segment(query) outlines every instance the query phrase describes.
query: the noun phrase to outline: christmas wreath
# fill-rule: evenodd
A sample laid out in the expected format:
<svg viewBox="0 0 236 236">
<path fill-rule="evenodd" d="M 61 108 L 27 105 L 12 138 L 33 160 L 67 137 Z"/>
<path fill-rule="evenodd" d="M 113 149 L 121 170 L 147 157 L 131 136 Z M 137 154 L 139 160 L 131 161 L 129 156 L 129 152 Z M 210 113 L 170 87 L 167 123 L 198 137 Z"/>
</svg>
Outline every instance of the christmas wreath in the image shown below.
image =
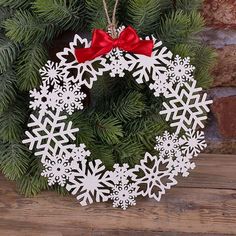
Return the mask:
<svg viewBox="0 0 236 236">
<path fill-rule="evenodd" d="M 120 2 L 120 6 L 112 1 L 105 8 L 109 27 L 108 32 L 101 30 L 94 30 L 91 43 L 77 34 L 71 43 L 61 52 L 57 53 L 58 60 L 50 60 L 42 67 L 45 56 L 44 43 L 51 41 L 60 30 L 77 29 L 85 25 L 81 17 L 87 11 L 86 22 L 90 22 L 93 27 L 105 28 L 104 9 L 100 5 L 105 1 L 81 1 L 72 4 L 65 1 L 32 1 L 32 6 L 23 1 L 10 1 L 18 10 L 11 12 L 6 1 L 0 2 L 5 12 L 3 25 L 2 45 L 10 47 L 1 56 L 9 57 L 1 68 L 4 86 L 1 118 L 1 168 L 5 175 L 18 181 L 21 192 L 29 195 L 53 185 L 62 192 L 64 187 L 76 196 L 82 205 L 98 201 L 113 200 L 113 205 L 125 209 L 130 205 L 134 205 L 136 196 L 142 195 L 159 200 L 166 190 L 177 183 L 175 177 L 180 174 L 185 177 L 189 175 L 189 170 L 195 167 L 192 158 L 198 155 L 206 146 L 203 132 L 197 129 L 204 127 L 204 121 L 209 110 L 207 106 L 211 102 L 201 90 L 210 84 L 209 70 L 213 56 L 212 52 L 206 47 L 202 46 L 196 38 L 192 38 L 193 33 L 199 30 L 202 25 L 201 17 L 196 13 L 197 1 L 191 4 L 184 1 L 150 1 L 144 4 L 137 1 Z M 26 94 L 21 90 L 30 90 L 30 117 L 24 112 L 27 103 Z M 118 28 L 114 20 L 115 16 L 125 25 L 132 26 Z M 113 20 L 109 20 L 110 9 L 115 6 L 118 10 L 113 12 Z M 46 24 L 39 31 L 36 26 L 40 21 Z M 29 148 L 33 152 L 28 152 L 25 145 L 21 144 L 22 136 L 24 144 L 29 144 Z M 26 27 L 31 23 L 31 31 Z M 27 122 L 29 128 L 24 127 Z M 177 24 L 183 28 L 178 29 Z"/>
</svg>

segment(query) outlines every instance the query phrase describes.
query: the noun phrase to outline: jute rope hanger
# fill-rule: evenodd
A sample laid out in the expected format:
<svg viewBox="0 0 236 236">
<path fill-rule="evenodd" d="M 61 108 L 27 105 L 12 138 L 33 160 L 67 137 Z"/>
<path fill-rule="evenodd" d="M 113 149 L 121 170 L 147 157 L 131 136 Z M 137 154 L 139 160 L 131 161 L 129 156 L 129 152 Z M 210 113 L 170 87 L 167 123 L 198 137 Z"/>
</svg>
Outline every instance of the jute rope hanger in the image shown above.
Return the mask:
<svg viewBox="0 0 236 236">
<path fill-rule="evenodd" d="M 111 33 L 113 38 L 116 38 L 117 37 L 116 26 L 116 13 L 119 0 L 116 0 L 113 11 L 112 18 L 111 20 L 108 12 L 108 8 L 107 5 L 106 0 L 103 0 L 103 3 L 104 9 L 108 23 L 108 28 L 111 29 Z"/>
</svg>

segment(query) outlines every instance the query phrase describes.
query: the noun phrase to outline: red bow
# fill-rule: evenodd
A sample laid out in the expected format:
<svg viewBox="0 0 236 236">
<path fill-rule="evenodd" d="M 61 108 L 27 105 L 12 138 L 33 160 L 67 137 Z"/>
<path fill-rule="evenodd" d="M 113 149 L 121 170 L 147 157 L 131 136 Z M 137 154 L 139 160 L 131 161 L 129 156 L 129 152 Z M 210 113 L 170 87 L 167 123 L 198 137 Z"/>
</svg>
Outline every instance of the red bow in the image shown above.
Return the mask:
<svg viewBox="0 0 236 236">
<path fill-rule="evenodd" d="M 119 37 L 114 39 L 108 34 L 105 31 L 97 29 L 93 31 L 93 33 L 91 47 L 87 48 L 76 48 L 75 50 L 75 54 L 76 58 L 79 63 L 82 63 L 88 60 L 92 60 L 96 58 L 97 57 L 104 55 L 111 51 L 112 49 L 117 47 L 120 49 L 137 54 L 142 54 L 147 56 L 151 56 L 153 48 L 153 41 L 151 40 L 140 40 L 140 39 L 136 32 L 133 28 L 129 26 L 122 31 Z"/>
</svg>

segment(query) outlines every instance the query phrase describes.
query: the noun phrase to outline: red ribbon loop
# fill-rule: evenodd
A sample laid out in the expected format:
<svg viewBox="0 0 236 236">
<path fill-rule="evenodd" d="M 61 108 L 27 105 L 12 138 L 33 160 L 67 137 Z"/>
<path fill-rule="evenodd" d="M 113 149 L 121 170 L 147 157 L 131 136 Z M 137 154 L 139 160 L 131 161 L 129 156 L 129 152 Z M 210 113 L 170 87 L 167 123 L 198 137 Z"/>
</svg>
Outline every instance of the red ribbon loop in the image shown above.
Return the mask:
<svg viewBox="0 0 236 236">
<path fill-rule="evenodd" d="M 137 54 L 142 54 L 147 56 L 151 56 L 154 45 L 152 40 L 140 40 L 140 39 L 136 32 L 133 28 L 129 26 L 122 31 L 119 37 L 119 38 L 114 39 L 108 34 L 105 31 L 97 29 L 93 31 L 93 33 L 91 45 L 89 48 L 75 48 L 75 54 L 76 58 L 79 63 L 83 63 L 88 60 L 92 60 L 100 56 L 104 55 L 108 53 L 114 48 L 118 47 L 119 49 Z"/>
</svg>

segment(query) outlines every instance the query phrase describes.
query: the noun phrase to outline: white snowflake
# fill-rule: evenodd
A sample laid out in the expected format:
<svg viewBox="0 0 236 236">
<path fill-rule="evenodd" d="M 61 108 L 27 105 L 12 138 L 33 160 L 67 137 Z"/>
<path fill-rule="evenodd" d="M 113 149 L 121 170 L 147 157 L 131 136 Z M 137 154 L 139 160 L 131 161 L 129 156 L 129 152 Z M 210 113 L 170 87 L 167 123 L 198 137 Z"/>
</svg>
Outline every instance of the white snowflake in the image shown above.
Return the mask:
<svg viewBox="0 0 236 236">
<path fill-rule="evenodd" d="M 171 134 L 167 131 L 166 130 L 162 136 L 157 136 L 156 138 L 156 142 L 157 142 L 155 147 L 154 147 L 158 152 L 159 150 L 159 156 L 162 158 L 172 158 L 174 157 L 176 153 L 180 151 L 179 139 L 177 134 L 175 133 Z"/>
<path fill-rule="evenodd" d="M 63 155 L 62 157 L 58 156 L 51 156 L 50 159 L 45 160 L 43 163 L 44 168 L 46 168 L 42 171 L 41 175 L 48 178 L 48 185 L 50 186 L 56 184 L 54 183 L 58 183 L 60 186 L 64 186 L 66 182 L 66 181 L 69 177 L 70 172 L 71 170 L 71 166 L 67 158 Z"/>
<path fill-rule="evenodd" d="M 137 195 L 148 196 L 149 198 L 153 198 L 157 201 L 160 201 L 162 195 L 165 194 L 166 189 L 170 189 L 173 185 L 177 184 L 177 181 L 174 179 L 175 175 L 172 171 L 172 164 L 173 164 L 172 160 L 168 159 L 166 159 L 166 160 L 161 157 L 159 158 L 150 154 L 146 152 L 144 159 L 140 161 L 140 165 L 136 165 L 133 171 L 134 175 L 133 175 L 132 179 L 138 187 L 137 191 Z"/>
<path fill-rule="evenodd" d="M 79 168 L 77 170 L 73 170 L 69 179 L 69 181 L 66 186 L 66 189 L 72 193 L 73 195 L 77 195 L 77 199 L 82 206 L 93 203 L 94 201 L 98 202 L 103 201 L 103 202 L 108 200 L 110 191 L 109 188 L 113 186 L 109 175 L 109 171 L 105 171 L 105 167 L 102 163 L 101 160 L 97 160 L 88 162 L 86 160 L 82 160 L 79 164 Z"/>
<path fill-rule="evenodd" d="M 196 156 L 205 148 L 206 148 L 207 145 L 205 141 L 204 132 L 202 131 L 197 131 L 189 129 L 185 134 L 185 135 L 180 138 L 180 143 L 182 152 L 187 155 Z"/>
<path fill-rule="evenodd" d="M 59 110 L 63 110 L 67 111 L 67 112 L 70 116 L 76 109 L 81 110 L 83 109 L 83 103 L 81 102 L 86 96 L 87 95 L 82 92 L 81 93 L 81 89 L 80 85 L 76 84 L 72 84 L 69 79 L 68 81 L 64 82 L 63 86 L 57 86 L 54 90 L 54 91 L 57 95 L 57 106 L 61 109 Z"/>
<path fill-rule="evenodd" d="M 191 127 L 194 131 L 198 125 L 202 128 L 204 127 L 203 121 L 207 119 L 206 112 L 209 112 L 209 109 L 207 105 L 211 104 L 213 100 L 207 100 L 207 95 L 205 92 L 202 96 L 198 93 L 203 89 L 196 87 L 196 82 L 195 80 L 190 84 L 186 83 L 183 88 L 178 82 L 176 88 L 169 88 L 170 92 L 166 97 L 166 98 L 171 100 L 167 103 L 168 102 L 163 102 L 164 110 L 160 111 L 160 114 L 166 115 L 166 121 L 170 121 L 171 116 L 173 121 L 170 125 L 172 127 L 176 127 L 176 133 L 179 133 L 182 128 L 185 132 Z"/>
<path fill-rule="evenodd" d="M 154 96 L 159 97 L 162 93 L 165 96 L 170 93 L 168 89 L 170 85 L 171 87 L 172 85 L 169 81 L 168 83 L 168 78 L 166 74 L 167 73 L 158 73 L 160 74 L 156 74 L 152 79 L 155 81 L 149 85 L 149 88 L 152 90 L 154 90 Z"/>
<path fill-rule="evenodd" d="M 42 77 L 43 81 L 44 81 L 49 85 L 60 84 L 60 83 L 67 75 L 67 73 L 65 72 L 63 67 L 58 63 L 53 62 L 48 60 L 44 67 L 39 70 L 40 73 Z"/>
<path fill-rule="evenodd" d="M 58 109 L 54 112 L 48 110 L 44 115 L 40 113 L 36 116 L 31 113 L 30 118 L 33 120 L 28 125 L 29 128 L 33 128 L 31 132 L 27 131 L 25 133 L 27 138 L 22 141 L 25 144 L 29 144 L 29 150 L 33 150 L 34 146 L 36 149 L 35 156 L 42 156 L 42 162 L 48 157 L 59 155 L 60 156 L 67 151 L 67 149 L 75 146 L 68 144 L 70 139 L 75 140 L 74 133 L 80 130 L 77 128 L 72 128 L 72 123 L 70 120 L 67 125 L 64 121 L 68 118 L 65 116 L 60 116 L 60 112 Z"/>
<path fill-rule="evenodd" d="M 167 70 L 166 66 L 169 62 L 172 56 L 172 54 L 167 48 L 162 46 L 162 42 L 160 41 L 158 42 L 154 37 L 150 38 L 148 37 L 145 39 L 152 39 L 154 42 L 154 46 L 153 51 L 151 57 L 139 54 L 126 54 L 125 57 L 128 62 L 129 66 L 129 71 L 131 71 L 133 75 L 136 79 L 137 83 L 142 83 L 145 81 L 149 81 L 150 78 L 155 78 L 156 74 L 159 74 L 164 72 Z"/>
<path fill-rule="evenodd" d="M 31 90 L 30 93 L 30 98 L 33 98 L 32 102 L 31 100 L 30 103 L 29 108 L 36 110 L 37 108 L 41 109 L 38 111 L 43 114 L 50 108 L 51 108 L 54 110 L 56 107 L 56 94 L 52 92 L 49 91 L 49 85 L 46 84 L 46 82 L 43 82 L 38 91 L 35 89 Z"/>
<path fill-rule="evenodd" d="M 88 43 L 87 39 L 82 39 L 79 35 L 75 35 L 74 40 L 74 41 L 69 44 L 69 48 L 64 48 L 64 51 L 62 52 L 57 53 L 57 57 L 61 60 L 61 64 L 64 68 L 65 66 L 65 71 L 70 72 L 72 69 L 74 73 L 76 69 L 76 75 L 73 80 L 74 83 L 78 82 L 81 86 L 83 84 L 85 85 L 89 88 L 91 89 L 93 85 L 93 82 L 97 80 L 97 76 L 102 75 L 106 70 L 105 66 L 106 64 L 106 59 L 102 57 L 98 57 L 90 61 L 87 61 L 83 63 L 78 63 L 78 62 L 75 56 L 75 48 L 80 47 L 89 48 L 91 43 Z M 69 76 L 71 77 L 71 75 L 69 72 Z"/>
<path fill-rule="evenodd" d="M 115 163 L 113 167 L 114 169 L 115 170 L 110 172 L 110 176 L 112 180 L 115 183 L 113 184 L 117 184 L 121 182 L 123 184 L 127 184 L 129 182 L 128 178 L 131 177 L 132 173 L 129 168 L 129 165 L 126 163 L 124 163 L 121 167 L 120 165 L 116 163 L 116 165 Z"/>
<path fill-rule="evenodd" d="M 109 72 L 110 70 L 110 73 L 109 73 L 111 77 L 115 77 L 117 75 L 120 77 L 124 77 L 125 75 L 124 71 L 127 70 L 128 70 L 128 63 L 124 57 L 123 52 L 119 48 L 115 48 L 105 56 L 107 58 L 107 62 L 106 67 Z"/>
<path fill-rule="evenodd" d="M 194 80 L 193 79 L 193 72 L 195 68 L 195 67 L 189 64 L 190 63 L 190 59 L 191 58 L 187 57 L 183 59 L 178 55 L 177 54 L 173 61 L 171 61 L 168 65 L 168 69 L 167 74 L 169 77 L 171 82 L 174 83 L 178 83 L 182 86 L 185 82 Z"/>
<path fill-rule="evenodd" d="M 71 165 L 72 169 L 76 169 L 75 170 L 78 168 L 79 162 L 84 161 L 82 160 L 86 160 L 87 157 L 91 154 L 89 150 L 85 150 L 86 147 L 85 144 L 80 144 L 80 146 L 78 147 L 74 147 L 71 151 L 71 156 L 72 160 L 71 161 Z"/>
<path fill-rule="evenodd" d="M 133 184 L 132 183 L 128 184 L 124 184 L 120 183 L 120 184 L 114 186 L 109 197 L 112 201 L 113 199 L 113 207 L 120 207 L 124 210 L 126 210 L 128 206 L 132 206 L 137 204 L 136 203 L 135 199 L 137 195 L 136 190 L 136 186 Z"/>
<path fill-rule="evenodd" d="M 179 173 L 181 173 L 183 177 L 187 177 L 189 175 L 189 171 L 190 169 L 194 169 L 196 165 L 193 163 L 191 161 L 192 156 L 188 155 L 183 155 L 179 152 L 178 154 L 177 152 L 176 158 L 173 162 L 173 168 L 174 168 L 173 172 L 176 176 Z"/>
</svg>

